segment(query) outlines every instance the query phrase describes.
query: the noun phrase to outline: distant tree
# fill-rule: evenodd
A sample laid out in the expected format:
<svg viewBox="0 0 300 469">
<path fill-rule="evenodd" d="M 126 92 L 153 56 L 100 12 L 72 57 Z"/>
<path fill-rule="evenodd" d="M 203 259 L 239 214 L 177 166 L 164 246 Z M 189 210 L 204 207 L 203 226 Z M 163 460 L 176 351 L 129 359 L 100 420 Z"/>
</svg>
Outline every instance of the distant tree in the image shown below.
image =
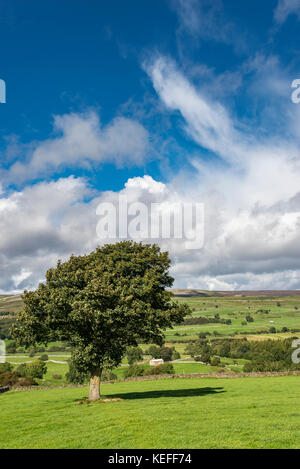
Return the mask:
<svg viewBox="0 0 300 469">
<path fill-rule="evenodd" d="M 140 347 L 130 346 L 132 347 L 127 347 L 126 351 L 126 355 L 129 365 L 132 365 L 137 362 L 142 360 L 143 358 L 143 352 L 141 348 Z"/>
<path fill-rule="evenodd" d="M 24 291 L 24 311 L 19 314 L 16 322 L 12 329 L 12 335 L 20 346 L 31 346 L 38 344 L 46 344 L 55 340 L 68 341 L 72 349 L 72 360 L 77 370 L 90 375 L 90 387 L 89 400 L 99 399 L 102 369 L 110 369 L 119 365 L 128 346 L 137 346 L 140 341 L 162 345 L 164 338 L 163 330 L 183 322 L 183 318 L 191 312 L 187 305 L 181 305 L 172 300 L 173 294 L 165 289 L 172 287 L 173 279 L 169 274 L 170 260 L 167 252 L 161 252 L 159 246 L 125 241 L 117 243 L 105 245 L 88 255 L 71 257 L 67 262 L 58 262 L 57 267 L 48 270 L 45 283 L 40 284 L 37 291 Z"/>
<path fill-rule="evenodd" d="M 254 320 L 252 316 L 251 315 L 247 315 L 246 317 L 246 321 L 249 322 L 247 323 L 254 322 Z"/>
<path fill-rule="evenodd" d="M 160 348 L 160 357 L 166 362 L 170 361 L 172 360 L 173 348 L 164 346 Z"/>
<path fill-rule="evenodd" d="M 152 356 L 152 358 L 156 359 L 161 358 L 161 354 L 160 347 L 153 345 L 152 345 L 148 348 L 147 353 L 148 355 Z"/>
</svg>

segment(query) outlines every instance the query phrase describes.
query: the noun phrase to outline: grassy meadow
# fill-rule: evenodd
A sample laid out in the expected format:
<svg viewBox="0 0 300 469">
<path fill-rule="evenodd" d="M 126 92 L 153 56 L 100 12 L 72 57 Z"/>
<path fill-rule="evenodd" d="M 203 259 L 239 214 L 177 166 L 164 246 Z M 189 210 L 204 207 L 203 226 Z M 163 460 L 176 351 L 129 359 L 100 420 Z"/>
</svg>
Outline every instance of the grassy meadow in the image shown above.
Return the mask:
<svg viewBox="0 0 300 469">
<path fill-rule="evenodd" d="M 88 387 L 58 388 L 66 383 L 67 361 L 70 357 L 70 351 L 48 352 L 47 372 L 43 379 L 37 379 L 38 385 L 35 390 L 11 391 L 0 395 L 1 416 L 0 423 L 0 448 L 100 448 L 117 449 L 147 448 L 151 449 L 212 448 L 299 448 L 300 431 L 299 420 L 300 416 L 298 391 L 300 376 L 238 377 L 248 360 L 221 357 L 221 364 L 217 366 L 197 362 L 185 352 L 188 342 L 197 339 L 200 333 L 210 333 L 207 337 L 215 340 L 227 337 L 245 337 L 249 340 L 272 339 L 277 340 L 297 335 L 300 325 L 300 297 L 206 297 L 175 298 L 180 302 L 188 303 L 193 310 L 193 316 L 214 317 L 217 313 L 221 319 L 231 319 L 232 324 L 213 323 L 197 325 L 181 325 L 166 331 L 166 346 L 174 346 L 181 355 L 180 359 L 173 362 L 175 374 L 207 374 L 206 378 L 177 378 L 121 382 L 128 362 L 125 356 L 121 365 L 113 371 L 117 376 L 118 382 L 101 384 L 102 397 L 117 397 L 121 401 L 78 404 L 88 393 Z M 7 360 L 16 368 L 19 364 L 37 359 L 42 353 L 37 352 L 33 358 L 24 350 L 7 355 Z M 210 377 L 210 373 L 217 373 L 221 371 L 237 373 L 237 378 Z M 10 298 L 8 304 L 14 308 L 20 306 L 20 299 L 14 300 Z M 145 367 L 149 367 L 150 356 L 144 354 Z M 254 321 L 243 325 L 249 313 Z M 145 353 L 150 344 L 140 344 Z M 2 307 L 7 311 L 5 304 L 7 299 L 3 298 Z M 277 333 L 270 333 L 270 327 L 275 327 Z M 53 343 L 49 346 L 61 346 L 61 343 Z M 287 328 L 288 332 L 282 332 L 283 327 Z M 47 386 L 54 389 L 40 389 Z"/>
<path fill-rule="evenodd" d="M 96 403 L 78 405 L 78 401 L 88 395 L 88 388 L 81 388 L 27 391 L 17 392 L 12 391 L 1 395 L 0 448 L 142 448 L 160 449 L 193 448 L 299 448 L 300 431 L 299 422 L 299 397 L 298 392 L 300 378 L 295 376 L 222 379 L 211 378 L 199 379 L 170 379 L 102 384 L 103 397 L 116 397 L 123 400 L 116 402 Z"/>
</svg>

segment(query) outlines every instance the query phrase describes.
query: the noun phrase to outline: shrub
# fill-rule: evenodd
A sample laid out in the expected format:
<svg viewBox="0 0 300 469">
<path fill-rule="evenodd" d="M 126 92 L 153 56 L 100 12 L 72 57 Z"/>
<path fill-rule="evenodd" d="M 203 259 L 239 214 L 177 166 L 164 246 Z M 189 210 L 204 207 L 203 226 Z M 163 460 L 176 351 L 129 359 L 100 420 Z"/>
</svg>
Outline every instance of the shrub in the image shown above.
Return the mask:
<svg viewBox="0 0 300 469">
<path fill-rule="evenodd" d="M 145 367 L 142 365 L 132 365 L 128 367 L 127 367 L 124 373 L 124 378 L 135 377 L 143 376 L 144 375 Z"/>
<path fill-rule="evenodd" d="M 20 364 L 15 370 L 15 373 L 20 377 L 25 377 L 27 374 L 27 367 L 26 363 L 24 363 Z"/>
<path fill-rule="evenodd" d="M 102 373 L 101 380 L 104 381 L 113 381 L 117 380 L 117 375 L 114 373 L 110 371 L 106 371 Z"/>
<path fill-rule="evenodd" d="M 220 358 L 218 357 L 213 357 L 211 360 L 211 366 L 216 366 L 220 365 Z"/>
<path fill-rule="evenodd" d="M 43 378 L 47 371 L 47 367 L 45 363 L 41 360 L 35 360 L 25 365 L 27 369 L 26 371 L 26 375 L 31 377 L 34 378 Z"/>
<path fill-rule="evenodd" d="M 200 362 L 201 361 L 201 357 L 199 356 L 195 356 L 194 359 L 195 361 Z"/>
<path fill-rule="evenodd" d="M 149 368 L 145 370 L 144 375 L 148 376 L 149 375 L 169 374 L 175 374 L 175 371 L 173 365 L 170 363 L 166 363 L 153 367 Z"/>
<path fill-rule="evenodd" d="M 7 387 L 5 386 L 12 387 L 17 383 L 19 378 L 18 377 L 15 372 L 6 371 L 0 374 L 0 386 Z"/>
<path fill-rule="evenodd" d="M 62 379 L 62 375 L 61 374 L 57 374 L 55 372 L 52 376 L 53 379 L 57 380 L 61 380 Z"/>
<path fill-rule="evenodd" d="M 41 355 L 39 359 L 40 360 L 45 362 L 48 361 L 49 358 L 47 354 L 45 354 L 45 353 Z"/>
<path fill-rule="evenodd" d="M 37 385 L 37 382 L 34 380 L 35 379 L 29 376 L 25 376 L 27 377 L 22 377 L 18 379 L 17 385 L 21 387 L 24 387 Z"/>
<path fill-rule="evenodd" d="M 175 350 L 174 350 L 172 354 L 172 360 L 177 360 L 181 358 L 181 356 L 179 352 Z"/>
<path fill-rule="evenodd" d="M 12 371 L 12 367 L 13 368 L 11 364 L 7 362 L 3 363 L 0 363 L 0 373 L 7 372 L 8 372 Z"/>
</svg>

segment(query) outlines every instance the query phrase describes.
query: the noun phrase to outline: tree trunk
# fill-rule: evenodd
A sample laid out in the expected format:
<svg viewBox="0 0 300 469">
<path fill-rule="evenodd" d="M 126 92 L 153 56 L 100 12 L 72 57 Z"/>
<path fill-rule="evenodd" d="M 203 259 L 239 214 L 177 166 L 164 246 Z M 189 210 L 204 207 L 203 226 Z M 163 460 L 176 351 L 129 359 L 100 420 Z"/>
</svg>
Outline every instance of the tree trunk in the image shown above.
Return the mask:
<svg viewBox="0 0 300 469">
<path fill-rule="evenodd" d="M 101 379 L 102 369 L 97 369 L 99 370 L 96 370 L 90 380 L 89 400 L 96 400 L 100 399 L 100 383 Z"/>
</svg>

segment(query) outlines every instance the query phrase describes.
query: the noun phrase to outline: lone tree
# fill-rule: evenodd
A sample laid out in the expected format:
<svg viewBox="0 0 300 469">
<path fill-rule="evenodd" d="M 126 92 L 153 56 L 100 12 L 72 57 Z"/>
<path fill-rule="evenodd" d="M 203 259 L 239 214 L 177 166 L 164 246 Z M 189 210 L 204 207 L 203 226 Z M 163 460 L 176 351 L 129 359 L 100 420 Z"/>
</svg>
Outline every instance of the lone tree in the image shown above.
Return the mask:
<svg viewBox="0 0 300 469">
<path fill-rule="evenodd" d="M 49 269 L 46 274 L 46 282 L 39 285 L 36 291 L 24 291 L 24 310 L 18 316 L 15 324 L 12 329 L 12 334 L 19 345 L 30 346 L 47 343 L 54 340 L 68 341 L 72 347 L 72 361 L 79 372 L 88 372 L 90 376 L 90 385 L 89 400 L 100 399 L 100 381 L 103 368 L 110 369 L 119 365 L 128 346 L 137 346 L 140 341 L 161 345 L 164 341 L 163 330 L 173 325 L 182 323 L 184 316 L 190 313 L 188 306 L 178 304 L 172 300 L 172 293 L 165 290 L 173 285 L 173 279 L 169 274 L 170 260 L 167 252 L 161 252 L 157 245 L 152 245 L 125 241 L 114 244 L 108 244 L 87 255 L 81 256 L 72 255 L 68 261 L 63 263 L 59 261 L 56 268 Z"/>
</svg>

